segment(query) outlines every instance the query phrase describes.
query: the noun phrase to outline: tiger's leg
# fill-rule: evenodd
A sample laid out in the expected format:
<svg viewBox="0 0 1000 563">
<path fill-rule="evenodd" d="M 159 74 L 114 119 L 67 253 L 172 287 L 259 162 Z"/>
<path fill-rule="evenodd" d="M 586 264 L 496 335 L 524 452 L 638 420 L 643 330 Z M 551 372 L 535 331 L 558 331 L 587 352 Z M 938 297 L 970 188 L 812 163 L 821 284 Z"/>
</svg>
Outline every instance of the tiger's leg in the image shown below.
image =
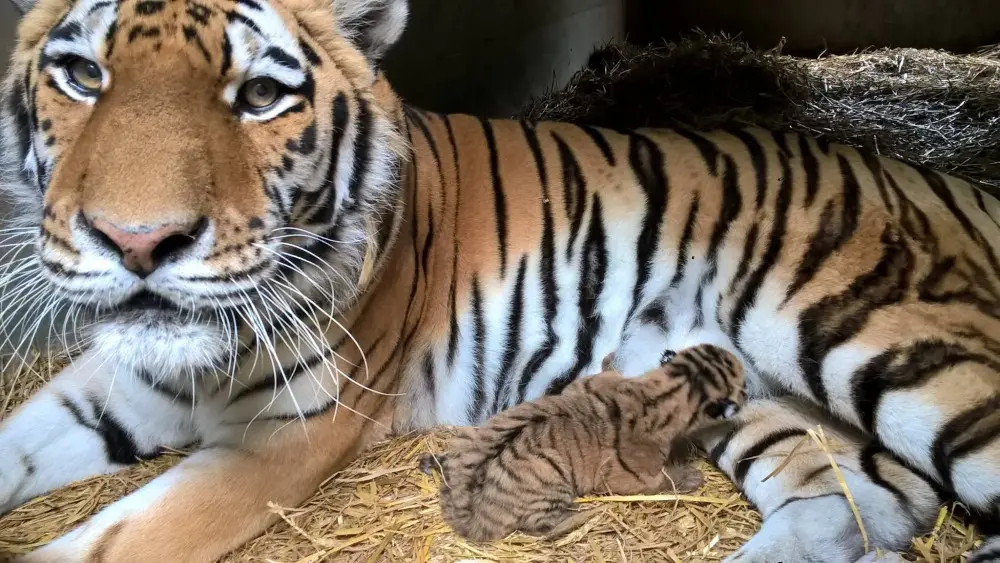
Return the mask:
<svg viewBox="0 0 1000 563">
<path fill-rule="evenodd" d="M 198 563 L 214 561 L 256 536 L 277 519 L 267 505 L 297 506 L 315 492 L 323 480 L 355 458 L 368 441 L 383 434 L 378 428 L 388 428 L 391 415 L 384 398 L 368 392 L 360 401 L 341 401 L 341 407 L 301 421 L 275 421 L 261 425 L 244 440 L 229 446 L 208 447 L 195 453 L 134 493 L 108 506 L 78 528 L 36 551 L 17 559 L 15 563 L 71 563 L 97 561 L 112 563 L 170 561 Z M 378 425 L 353 412 L 362 412 L 380 421 Z"/>
<path fill-rule="evenodd" d="M 746 562 L 806 561 L 853 562 L 865 555 L 861 532 L 845 493 L 834 472 L 827 454 L 808 438 L 807 430 L 820 425 L 833 447 L 831 452 L 859 511 L 869 540 L 869 549 L 906 550 L 912 539 L 932 526 L 942 499 L 933 485 L 898 461 L 896 457 L 861 434 L 836 423 L 817 409 L 790 398 L 751 400 L 731 422 L 694 436 L 717 466 L 733 480 L 762 514 L 764 522 L 760 531 L 728 560 Z"/>
<path fill-rule="evenodd" d="M 190 444 L 195 439 L 189 402 L 156 389 L 131 374 L 116 374 L 104 368 L 102 360 L 93 354 L 85 354 L 77 359 L 4 421 L 0 427 L 0 513 L 6 512 L 34 497 L 86 477 L 114 472 L 143 458 L 155 456 L 163 446 L 180 447 Z"/>
</svg>

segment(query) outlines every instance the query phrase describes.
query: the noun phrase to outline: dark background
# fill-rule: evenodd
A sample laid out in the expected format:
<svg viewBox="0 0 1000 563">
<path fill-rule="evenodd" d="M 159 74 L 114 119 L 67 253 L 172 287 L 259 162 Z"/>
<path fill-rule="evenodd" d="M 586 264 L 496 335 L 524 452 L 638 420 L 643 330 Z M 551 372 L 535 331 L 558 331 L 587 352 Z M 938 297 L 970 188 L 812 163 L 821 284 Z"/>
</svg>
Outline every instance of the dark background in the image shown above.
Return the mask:
<svg viewBox="0 0 1000 563">
<path fill-rule="evenodd" d="M 813 55 L 825 49 L 836 54 L 870 46 L 904 46 L 941 48 L 963 52 L 1000 40 L 1000 0 L 411 0 L 412 19 L 405 37 L 385 61 L 387 71 L 396 88 L 413 103 L 432 110 L 473 112 L 501 116 L 513 114 L 529 97 L 563 84 L 586 60 L 593 48 L 611 39 L 627 38 L 637 43 L 676 38 L 694 28 L 742 34 L 750 43 L 767 48 L 775 46 L 781 37 L 787 38 L 785 52 Z M 0 53 L 10 52 L 17 15 L 6 0 L 0 0 Z M 6 66 L 5 56 L 0 71 Z"/>
</svg>

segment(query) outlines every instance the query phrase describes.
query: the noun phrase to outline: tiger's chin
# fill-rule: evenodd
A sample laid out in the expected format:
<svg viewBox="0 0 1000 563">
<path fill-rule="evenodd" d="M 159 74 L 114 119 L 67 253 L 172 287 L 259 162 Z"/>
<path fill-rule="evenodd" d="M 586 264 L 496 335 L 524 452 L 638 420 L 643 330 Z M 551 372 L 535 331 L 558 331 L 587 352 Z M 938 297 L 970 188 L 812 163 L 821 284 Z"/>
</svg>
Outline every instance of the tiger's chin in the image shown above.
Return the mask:
<svg viewBox="0 0 1000 563">
<path fill-rule="evenodd" d="M 126 370 L 135 373 L 143 371 L 159 379 L 170 378 L 187 379 L 219 368 L 227 358 L 233 336 L 226 333 L 220 324 L 201 315 L 178 310 L 133 310 L 116 312 L 95 322 L 90 330 L 91 343 L 89 347 L 102 357 L 112 369 Z"/>
</svg>

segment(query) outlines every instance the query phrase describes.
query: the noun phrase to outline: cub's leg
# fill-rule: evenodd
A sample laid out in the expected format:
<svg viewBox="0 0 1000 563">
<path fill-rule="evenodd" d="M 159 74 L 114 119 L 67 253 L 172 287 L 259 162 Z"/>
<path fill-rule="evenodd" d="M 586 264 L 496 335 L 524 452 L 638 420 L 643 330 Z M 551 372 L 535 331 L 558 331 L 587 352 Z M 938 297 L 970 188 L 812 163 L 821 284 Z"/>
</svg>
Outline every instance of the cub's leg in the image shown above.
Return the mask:
<svg viewBox="0 0 1000 563">
<path fill-rule="evenodd" d="M 905 466 L 893 455 L 859 433 L 838 425 L 821 411 L 790 398 L 750 400 L 730 424 L 717 426 L 694 436 L 718 467 L 730 477 L 760 511 L 765 520 L 762 528 L 750 541 L 727 560 L 747 563 L 785 561 L 854 562 L 865 554 L 861 532 L 843 489 L 836 477 L 827 454 L 808 438 L 807 430 L 819 426 L 834 447 L 831 452 L 860 513 L 869 541 L 869 549 L 907 550 L 913 537 L 923 534 L 932 526 L 942 500 L 931 483 Z M 804 438 L 799 448 L 789 455 Z"/>
<path fill-rule="evenodd" d="M 0 513 L 7 512 L 32 498 L 86 477 L 114 472 L 143 458 L 155 456 L 163 446 L 182 447 L 196 440 L 192 422 L 192 406 L 183 393 L 169 393 L 164 389 L 155 389 L 147 382 L 127 373 L 117 374 L 103 366 L 102 359 L 93 354 L 84 354 L 0 424 Z"/>
</svg>

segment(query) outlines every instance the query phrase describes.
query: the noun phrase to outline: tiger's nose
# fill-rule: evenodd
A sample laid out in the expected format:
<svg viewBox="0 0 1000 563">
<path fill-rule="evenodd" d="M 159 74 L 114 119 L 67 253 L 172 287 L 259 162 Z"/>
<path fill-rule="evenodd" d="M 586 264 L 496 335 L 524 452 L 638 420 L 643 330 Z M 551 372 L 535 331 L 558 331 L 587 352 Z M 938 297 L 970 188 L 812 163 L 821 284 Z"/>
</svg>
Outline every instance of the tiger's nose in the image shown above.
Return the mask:
<svg viewBox="0 0 1000 563">
<path fill-rule="evenodd" d="M 155 226 L 121 226 L 106 220 L 98 218 L 88 221 L 91 233 L 99 242 L 120 254 L 125 268 L 144 278 L 154 271 L 158 266 L 167 260 L 175 257 L 193 245 L 204 231 L 207 225 L 207 219 L 203 217 L 188 224 L 172 223 Z"/>
</svg>

